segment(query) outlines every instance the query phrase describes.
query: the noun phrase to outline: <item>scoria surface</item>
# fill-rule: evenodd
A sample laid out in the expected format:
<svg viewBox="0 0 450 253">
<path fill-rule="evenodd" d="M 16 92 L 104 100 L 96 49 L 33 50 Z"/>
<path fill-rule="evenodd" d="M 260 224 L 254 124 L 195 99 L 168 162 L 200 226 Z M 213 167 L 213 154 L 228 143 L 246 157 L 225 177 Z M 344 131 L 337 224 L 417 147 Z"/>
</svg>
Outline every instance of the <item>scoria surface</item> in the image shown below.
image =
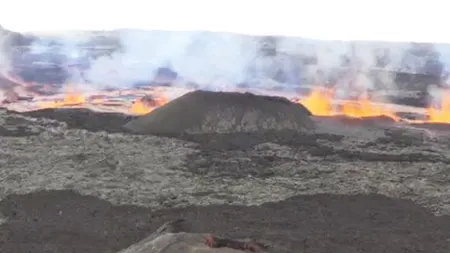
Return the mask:
<svg viewBox="0 0 450 253">
<path fill-rule="evenodd" d="M 17 208 L 26 206 L 23 197 L 7 197 L 36 192 L 35 200 L 43 197 L 38 194 L 59 194 L 49 190 L 72 190 L 67 199 L 84 198 L 75 194 L 97 197 L 114 205 L 120 204 L 133 205 L 134 210 L 146 208 L 152 212 L 194 206 L 207 206 L 224 204 L 250 206 L 281 201 L 297 195 L 334 194 L 358 195 L 377 194 L 412 201 L 421 205 L 434 214 L 440 216 L 450 214 L 450 143 L 446 126 L 416 126 L 375 120 L 362 122 L 343 119 L 315 119 L 317 126 L 315 130 L 295 136 L 289 133 L 272 136 L 246 135 L 200 136 L 178 139 L 165 137 L 112 133 L 71 128 L 71 123 L 42 118 L 35 118 L 4 111 L 0 113 L 1 138 L 0 145 L 0 195 L 4 223 L 21 215 Z M 143 238 L 148 233 L 144 231 L 119 245 L 105 249 L 100 252 L 112 252 Z M 12 246 L 11 241 L 3 238 L 11 252 L 22 252 L 19 247 Z M 288 245 L 280 242 L 278 246 L 285 249 L 277 252 L 292 252 Z M 57 210 L 65 208 L 49 204 L 46 208 Z M 77 248 L 72 252 L 90 252 L 87 248 Z M 444 235 L 439 242 L 446 245 L 450 242 Z M 62 246 L 55 242 L 48 252 Z M 56 211 L 54 216 L 65 215 Z M 9 234 L 4 231 L 0 238 Z M 91 120 L 102 120 L 100 116 Z M 18 228 L 8 227 L 12 231 Z"/>
</svg>

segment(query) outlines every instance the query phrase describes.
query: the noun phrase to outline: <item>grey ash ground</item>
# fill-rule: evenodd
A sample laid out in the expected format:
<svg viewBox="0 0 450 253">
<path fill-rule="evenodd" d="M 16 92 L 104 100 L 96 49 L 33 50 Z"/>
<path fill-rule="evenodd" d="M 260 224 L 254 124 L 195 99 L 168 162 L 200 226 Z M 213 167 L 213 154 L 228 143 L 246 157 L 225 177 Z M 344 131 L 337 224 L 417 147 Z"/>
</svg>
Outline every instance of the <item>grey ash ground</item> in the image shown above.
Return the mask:
<svg viewBox="0 0 450 253">
<path fill-rule="evenodd" d="M 3 216 L 3 223 L 0 227 L 0 252 L 15 253 L 58 253 L 62 252 L 85 253 L 110 253 L 125 248 L 152 233 L 164 222 L 182 217 L 188 221 L 187 232 L 211 233 L 236 238 L 253 238 L 269 244 L 273 252 L 333 252 L 338 253 L 369 252 L 450 253 L 450 144 L 449 129 L 442 125 L 438 130 L 423 126 L 398 125 L 386 120 L 363 121 L 340 119 L 314 119 L 317 127 L 300 134 L 288 131 L 253 134 L 203 134 L 166 137 L 134 134 L 123 132 L 123 124 L 130 119 L 122 115 L 111 115 L 81 111 L 47 110 L 23 114 L 0 111 L 0 200 L 0 210 Z"/>
</svg>

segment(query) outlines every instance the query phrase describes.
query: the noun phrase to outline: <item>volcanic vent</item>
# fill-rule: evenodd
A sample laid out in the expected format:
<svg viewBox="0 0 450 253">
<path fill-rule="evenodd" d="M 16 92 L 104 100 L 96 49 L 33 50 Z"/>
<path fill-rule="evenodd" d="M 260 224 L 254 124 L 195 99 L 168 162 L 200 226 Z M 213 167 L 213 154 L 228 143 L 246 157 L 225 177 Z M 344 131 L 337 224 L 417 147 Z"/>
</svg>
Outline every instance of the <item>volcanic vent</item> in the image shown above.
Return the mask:
<svg viewBox="0 0 450 253">
<path fill-rule="evenodd" d="M 291 130 L 300 131 L 312 128 L 314 123 L 310 117 L 311 113 L 306 108 L 299 104 L 280 97 L 262 96 L 247 93 L 199 91 L 201 90 L 188 93 L 170 102 L 146 115 L 140 117 L 129 122 L 125 127 L 132 132 L 143 134 L 181 134 L 218 133 L 251 132 L 258 132 L 284 130 Z"/>
</svg>

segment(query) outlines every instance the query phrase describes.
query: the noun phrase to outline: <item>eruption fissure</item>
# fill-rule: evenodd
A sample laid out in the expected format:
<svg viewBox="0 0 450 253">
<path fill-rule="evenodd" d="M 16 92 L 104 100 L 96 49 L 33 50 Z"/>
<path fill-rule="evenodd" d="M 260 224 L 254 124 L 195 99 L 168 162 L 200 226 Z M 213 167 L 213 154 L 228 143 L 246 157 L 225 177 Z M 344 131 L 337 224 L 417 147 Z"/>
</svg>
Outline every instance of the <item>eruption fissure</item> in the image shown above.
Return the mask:
<svg viewBox="0 0 450 253">
<path fill-rule="evenodd" d="M 342 101 L 339 103 L 335 100 L 333 91 L 329 90 L 313 90 L 310 95 L 305 98 L 298 101 L 310 110 L 313 115 L 318 116 L 337 116 L 341 115 L 353 118 L 382 117 L 380 116 L 388 117 L 398 122 L 400 118 L 396 115 L 394 110 L 388 108 L 390 106 L 373 103 L 369 98 L 367 94 L 363 94 L 355 100 Z"/>
<path fill-rule="evenodd" d="M 298 100 L 316 116 L 343 116 L 358 118 L 385 116 L 397 121 L 403 120 L 391 105 L 373 100 L 369 95 L 376 91 L 404 93 L 404 83 L 413 89 L 417 88 L 423 92 L 429 84 L 436 83 L 444 89 L 450 76 L 442 63 L 450 58 L 450 49 L 449 45 L 418 43 L 363 42 L 323 41 L 302 38 L 265 36 L 261 37 L 227 33 L 144 31 L 127 29 L 90 35 L 87 39 L 77 40 L 61 37 L 57 39 L 44 37 L 35 37 L 25 40 L 28 44 L 12 45 L 10 38 L 19 36 L 3 29 L 0 38 L 0 68 L 1 72 L 0 89 L 1 106 L 23 111 L 50 108 L 77 107 L 120 112 L 137 115 L 145 114 L 194 89 L 218 91 L 243 91 L 262 90 L 265 95 L 273 95 L 275 90 L 285 93 L 308 86 L 309 93 Z M 437 92 L 444 97 L 438 99 L 431 93 L 433 100 L 439 102 L 437 106 L 433 104 L 424 109 L 425 121 L 433 123 L 450 123 L 450 97 L 447 92 Z M 37 66 L 55 67 L 66 76 L 63 80 L 46 84 L 27 81 L 25 77 L 36 76 Z M 156 92 L 148 86 L 161 85 L 172 86 L 164 92 Z M 66 91 L 69 83 L 77 83 L 77 90 Z M 169 95 L 172 89 L 182 89 L 175 95 Z M 319 84 L 326 86 L 325 90 L 318 90 Z M 286 97 L 294 97 L 300 95 L 291 93 Z M 35 72 L 27 74 L 30 68 Z M 390 102 L 386 96 L 384 102 Z M 142 84 L 140 89 L 137 84 Z"/>
</svg>

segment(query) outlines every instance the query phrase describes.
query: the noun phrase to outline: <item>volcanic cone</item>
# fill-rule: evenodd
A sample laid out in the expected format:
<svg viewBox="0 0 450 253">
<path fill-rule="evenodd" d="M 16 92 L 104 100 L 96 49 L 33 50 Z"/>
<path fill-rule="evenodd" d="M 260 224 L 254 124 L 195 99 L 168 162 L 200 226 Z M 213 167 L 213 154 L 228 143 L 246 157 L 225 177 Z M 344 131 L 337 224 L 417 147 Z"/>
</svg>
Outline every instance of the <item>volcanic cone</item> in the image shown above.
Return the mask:
<svg viewBox="0 0 450 253">
<path fill-rule="evenodd" d="M 310 118 L 311 114 L 306 108 L 301 105 L 280 97 L 261 96 L 248 93 L 226 92 L 195 91 L 186 94 L 145 115 L 131 121 L 124 127 L 133 132 L 143 134 L 175 134 L 224 133 L 247 132 L 258 132 L 282 130 L 297 130 L 299 131 L 312 128 L 314 124 Z"/>
</svg>

